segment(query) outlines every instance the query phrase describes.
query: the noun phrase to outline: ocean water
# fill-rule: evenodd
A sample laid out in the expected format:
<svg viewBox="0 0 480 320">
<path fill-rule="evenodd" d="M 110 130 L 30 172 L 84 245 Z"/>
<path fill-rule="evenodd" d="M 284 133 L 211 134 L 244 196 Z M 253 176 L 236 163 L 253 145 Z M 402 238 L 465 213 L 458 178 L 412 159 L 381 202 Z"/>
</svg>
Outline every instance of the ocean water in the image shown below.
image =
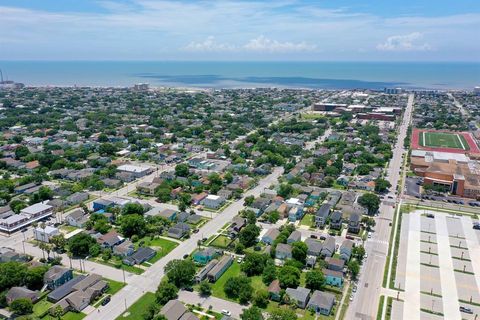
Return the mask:
<svg viewBox="0 0 480 320">
<path fill-rule="evenodd" d="M 0 61 L 0 68 L 8 79 L 31 86 L 74 86 L 130 86 L 136 83 L 144 82 L 156 87 L 232 88 L 273 87 L 342 89 L 362 88 L 367 89 L 381 89 L 388 87 L 443 89 L 471 89 L 480 84 L 480 63 L 460 63 L 438 62 L 433 63 L 415 62 L 218 62 L 168 61 L 22 61 Z"/>
</svg>

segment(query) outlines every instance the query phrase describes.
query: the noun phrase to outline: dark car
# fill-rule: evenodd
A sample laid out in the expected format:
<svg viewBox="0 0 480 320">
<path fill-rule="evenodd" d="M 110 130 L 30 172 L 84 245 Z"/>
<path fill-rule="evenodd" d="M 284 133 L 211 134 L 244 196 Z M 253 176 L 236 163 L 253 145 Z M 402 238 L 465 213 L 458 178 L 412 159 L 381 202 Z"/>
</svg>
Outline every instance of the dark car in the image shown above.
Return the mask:
<svg viewBox="0 0 480 320">
<path fill-rule="evenodd" d="M 183 259 L 187 259 L 189 256 L 189 254 L 184 254 L 183 257 Z"/>
<path fill-rule="evenodd" d="M 183 289 L 186 291 L 193 292 L 193 288 L 191 287 L 187 287 Z"/>
<path fill-rule="evenodd" d="M 434 218 L 435 217 L 434 214 L 430 213 L 427 213 L 426 216 L 428 218 Z"/>
<path fill-rule="evenodd" d="M 316 235 L 312 234 L 311 233 L 310 238 L 317 239 L 318 237 Z"/>
<path fill-rule="evenodd" d="M 198 233 L 199 231 L 199 229 L 195 229 L 194 228 L 193 233 Z"/>
<path fill-rule="evenodd" d="M 110 296 L 108 296 L 102 300 L 101 305 L 104 306 L 109 303 L 111 299 Z"/>
<path fill-rule="evenodd" d="M 460 311 L 468 314 L 473 314 L 473 313 L 472 309 L 466 307 L 460 306 Z"/>
</svg>

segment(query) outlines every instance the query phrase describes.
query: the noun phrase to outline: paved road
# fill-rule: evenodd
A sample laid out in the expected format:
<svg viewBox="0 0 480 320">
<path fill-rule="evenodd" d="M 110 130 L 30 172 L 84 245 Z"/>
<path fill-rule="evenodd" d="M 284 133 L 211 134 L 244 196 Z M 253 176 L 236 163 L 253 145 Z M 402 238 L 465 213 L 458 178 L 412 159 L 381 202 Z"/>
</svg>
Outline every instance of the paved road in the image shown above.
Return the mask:
<svg viewBox="0 0 480 320">
<path fill-rule="evenodd" d="M 304 150 L 310 150 L 314 149 L 317 143 L 319 144 L 325 141 L 325 139 L 329 137 L 331 135 L 332 131 L 331 127 L 330 129 L 329 127 L 324 133 L 321 137 L 320 135 L 316 140 L 306 142 Z"/>
<path fill-rule="evenodd" d="M 421 268 L 420 262 L 421 256 L 420 252 L 421 248 L 420 246 L 421 230 L 420 214 L 411 214 L 407 216 L 409 220 L 408 234 L 406 267 L 405 286 L 405 295 L 403 315 L 406 319 L 420 319 L 420 310 L 421 306 L 420 293 L 420 266 Z"/>
<path fill-rule="evenodd" d="M 250 306 L 246 305 L 244 306 L 237 303 L 222 299 L 211 296 L 209 297 L 204 297 L 200 296 L 197 292 L 190 292 L 182 290 L 179 292 L 178 299 L 185 303 L 197 305 L 199 304 L 205 309 L 209 309 L 209 306 L 212 306 L 212 309 L 217 311 L 226 310 L 230 311 L 235 319 L 240 319 L 240 314 L 242 313 L 244 308 L 248 308 Z"/>
<path fill-rule="evenodd" d="M 100 308 L 100 312 L 88 315 L 85 319 L 93 319 L 112 320 L 116 318 L 125 311 L 125 308 L 130 306 L 143 295 L 146 291 L 155 292 L 157 287 L 164 275 L 164 268 L 169 261 L 182 258 L 184 254 L 191 253 L 197 246 L 197 242 L 204 237 L 208 237 L 214 234 L 224 225 L 232 220 L 243 208 L 244 198 L 251 195 L 257 197 L 262 193 L 264 189 L 269 187 L 270 185 L 278 183 L 278 179 L 283 173 L 283 168 L 277 166 L 271 174 L 261 180 L 256 187 L 246 192 L 244 196 L 239 200 L 234 202 L 219 214 L 203 226 L 198 233 L 194 234 L 173 250 L 166 256 L 151 266 L 146 272 L 141 275 L 133 276 L 126 287 L 113 296 L 111 302 L 105 306 Z"/>
<path fill-rule="evenodd" d="M 394 208 L 390 205 L 382 204 L 380 207 L 380 213 L 376 220 L 375 232 L 372 238 L 365 243 L 365 249 L 368 254 L 368 258 L 362 267 L 358 283 L 358 288 L 353 301 L 350 304 L 345 319 L 375 319 L 376 317 L 380 295 L 381 295 L 383 276 L 391 228 L 390 224 L 394 215 Z M 396 190 L 400 176 L 400 172 L 403 161 L 402 155 L 407 154 L 403 146 L 409 124 L 411 119 L 414 101 L 414 95 L 410 94 L 399 130 L 397 142 L 393 149 L 393 156 L 386 171 L 386 178 L 392 185 L 391 190 Z"/>
</svg>

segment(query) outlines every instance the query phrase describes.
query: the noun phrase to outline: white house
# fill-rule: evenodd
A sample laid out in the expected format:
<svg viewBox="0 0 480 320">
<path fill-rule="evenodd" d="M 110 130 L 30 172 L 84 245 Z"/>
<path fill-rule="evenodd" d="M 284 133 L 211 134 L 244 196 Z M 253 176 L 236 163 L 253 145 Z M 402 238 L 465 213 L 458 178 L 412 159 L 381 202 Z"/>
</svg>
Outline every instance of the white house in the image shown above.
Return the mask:
<svg viewBox="0 0 480 320">
<path fill-rule="evenodd" d="M 60 232 L 57 228 L 49 226 L 46 226 L 45 229 L 38 227 L 33 230 L 35 240 L 46 242 L 48 243 L 53 236 L 61 234 L 60 233 Z"/>
<path fill-rule="evenodd" d="M 217 209 L 222 206 L 225 201 L 226 201 L 225 198 L 222 197 L 217 195 L 209 195 L 204 199 L 203 199 L 202 203 L 205 207 L 213 209 Z"/>
</svg>

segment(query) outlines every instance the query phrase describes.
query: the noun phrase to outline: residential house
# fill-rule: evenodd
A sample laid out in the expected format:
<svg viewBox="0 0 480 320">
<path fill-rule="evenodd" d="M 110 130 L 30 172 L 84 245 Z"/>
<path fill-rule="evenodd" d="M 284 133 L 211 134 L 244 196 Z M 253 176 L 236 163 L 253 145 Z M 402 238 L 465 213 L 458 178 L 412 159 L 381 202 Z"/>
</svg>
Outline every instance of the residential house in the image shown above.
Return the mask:
<svg viewBox="0 0 480 320">
<path fill-rule="evenodd" d="M 296 302 L 297 306 L 302 309 L 305 309 L 309 300 L 310 290 L 306 288 L 302 287 L 298 287 L 295 289 L 291 288 L 287 288 L 286 290 L 286 294 L 290 297 L 290 300 Z"/>
<path fill-rule="evenodd" d="M 325 283 L 328 285 L 340 287 L 344 286 L 343 285 L 343 274 L 342 272 L 328 269 L 323 269 L 322 271 L 325 277 Z"/>
<path fill-rule="evenodd" d="M 335 252 L 336 246 L 334 237 L 328 237 L 323 243 L 321 252 L 320 253 L 321 256 L 326 257 L 332 257 Z"/>
<path fill-rule="evenodd" d="M 195 276 L 195 279 L 194 279 L 196 283 L 200 283 L 202 281 L 206 279 L 208 274 L 218 262 L 218 260 L 214 259 L 212 260 L 206 264 L 206 266 L 201 269 Z"/>
<path fill-rule="evenodd" d="M 74 205 L 79 204 L 89 199 L 89 194 L 86 192 L 77 192 L 67 197 L 65 200 L 68 205 Z"/>
<path fill-rule="evenodd" d="M 262 238 L 262 242 L 266 243 L 267 244 L 273 244 L 273 243 L 280 233 L 280 232 L 278 229 L 274 228 L 270 229 L 269 229 Z"/>
<path fill-rule="evenodd" d="M 78 208 L 73 211 L 65 217 L 65 220 L 68 225 L 80 228 L 83 228 L 88 220 L 88 216 L 83 210 L 83 209 Z"/>
<path fill-rule="evenodd" d="M 141 182 L 137 185 L 136 189 L 138 193 L 146 195 L 154 196 L 155 194 L 156 189 L 161 185 L 153 182 Z"/>
<path fill-rule="evenodd" d="M 218 196 L 219 196 L 225 199 L 230 199 L 232 197 L 233 193 L 231 190 L 226 189 L 222 189 L 217 192 Z"/>
<path fill-rule="evenodd" d="M 220 260 L 208 273 L 207 276 L 210 282 L 216 282 L 223 274 L 233 263 L 233 257 L 229 255 L 224 255 Z"/>
<path fill-rule="evenodd" d="M 345 266 L 345 261 L 341 259 L 332 257 L 326 257 L 325 260 L 327 269 L 336 271 L 343 272 L 343 270 Z"/>
<path fill-rule="evenodd" d="M 276 248 L 275 255 L 276 258 L 281 260 L 290 259 L 292 258 L 292 247 L 288 244 L 279 243 Z"/>
<path fill-rule="evenodd" d="M 117 245 L 113 248 L 113 254 L 119 256 L 123 257 L 127 257 L 133 254 L 135 250 L 134 245 L 130 240 L 126 240 L 121 243 Z"/>
<path fill-rule="evenodd" d="M 323 246 L 321 242 L 311 238 L 307 238 L 305 241 L 305 243 L 307 246 L 307 254 L 311 256 L 315 256 L 316 257 L 320 255 Z"/>
<path fill-rule="evenodd" d="M 194 253 L 193 258 L 193 260 L 197 263 L 203 264 L 205 265 L 215 258 L 219 255 L 218 251 L 210 247 L 205 248 Z"/>
<path fill-rule="evenodd" d="M 335 295 L 331 293 L 327 292 L 323 292 L 315 290 L 310 298 L 308 303 L 307 308 L 314 311 L 315 313 L 320 314 L 327 316 L 331 314 L 333 307 L 335 303 Z"/>
<path fill-rule="evenodd" d="M 229 236 L 231 239 L 235 239 L 240 231 L 244 226 L 246 226 L 247 221 L 246 219 L 239 216 L 233 217 L 231 225 L 229 227 L 228 232 Z"/>
<path fill-rule="evenodd" d="M 342 227 L 342 221 L 343 223 L 342 217 L 342 213 L 339 211 L 335 211 L 331 214 L 330 221 L 330 226 L 333 230 L 334 229 L 340 230 Z"/>
<path fill-rule="evenodd" d="M 112 201 L 107 199 L 103 199 L 101 198 L 93 201 L 93 210 L 95 211 L 106 210 L 112 207 L 116 204 Z"/>
<path fill-rule="evenodd" d="M 73 273 L 72 269 L 66 268 L 58 265 L 54 265 L 56 266 L 53 266 L 44 274 L 43 279 L 44 283 L 47 287 L 49 290 L 53 290 L 59 287 L 73 278 Z"/>
<path fill-rule="evenodd" d="M 148 261 L 156 255 L 156 251 L 148 247 L 140 247 L 131 255 L 127 257 L 122 260 L 125 264 L 132 266 L 136 264 L 140 265 L 144 262 Z"/>
<path fill-rule="evenodd" d="M 192 202 L 194 205 L 198 205 L 209 195 L 205 192 L 202 192 L 202 193 L 197 194 L 193 196 L 192 197 Z"/>
<path fill-rule="evenodd" d="M 294 230 L 287 239 L 287 244 L 291 244 L 298 241 L 301 241 L 301 232 L 297 230 Z"/>
<path fill-rule="evenodd" d="M 221 207 L 225 202 L 225 198 L 222 197 L 217 195 L 211 195 L 211 194 L 206 197 L 205 197 L 201 203 L 206 207 L 212 209 L 217 209 Z"/>
<path fill-rule="evenodd" d="M 60 232 L 57 228 L 50 226 L 46 225 L 45 228 L 40 227 L 36 227 L 33 231 L 34 238 L 35 240 L 43 242 L 48 243 L 52 237 L 60 234 Z"/>
<path fill-rule="evenodd" d="M 189 312 L 181 302 L 177 300 L 170 300 L 163 306 L 160 312 L 160 314 L 164 316 L 167 320 L 198 320 L 198 319 L 193 313 Z"/>
<path fill-rule="evenodd" d="M 15 261 L 18 262 L 23 262 L 27 260 L 27 256 L 24 255 L 17 252 L 13 249 L 5 247 L 0 247 L 0 263 L 7 262 Z"/>
<path fill-rule="evenodd" d="M 190 232 L 190 226 L 187 224 L 180 222 L 169 228 L 168 232 L 168 236 L 176 239 L 180 239 L 182 238 Z"/>
<path fill-rule="evenodd" d="M 352 252 L 353 246 L 353 242 L 350 240 L 344 240 L 341 246 L 340 247 L 340 258 L 346 262 L 348 262 L 350 259 Z"/>
<path fill-rule="evenodd" d="M 322 228 L 324 227 L 330 214 L 331 208 L 332 208 L 331 205 L 327 204 L 322 204 L 315 214 L 315 223 L 317 227 Z"/>
<path fill-rule="evenodd" d="M 20 299 L 28 299 L 34 303 L 38 300 L 40 296 L 38 292 L 37 291 L 33 291 L 27 288 L 23 287 L 13 287 L 8 290 L 8 291 L 5 296 L 7 304 L 11 304 L 14 301 Z"/>
<path fill-rule="evenodd" d="M 102 248 L 107 249 L 113 249 L 117 245 L 118 245 L 124 241 L 125 239 L 118 234 L 115 230 L 113 230 L 101 236 L 97 239 L 97 241 L 101 246 Z"/>
<path fill-rule="evenodd" d="M 274 301 L 280 301 L 281 297 L 281 289 L 280 284 L 278 279 L 276 279 L 272 281 L 269 286 L 268 289 L 269 298 Z"/>
<path fill-rule="evenodd" d="M 288 217 L 289 221 L 294 222 L 298 220 L 301 220 L 304 214 L 303 208 L 301 207 L 291 207 L 288 211 Z"/>
<path fill-rule="evenodd" d="M 350 216 L 350 218 L 348 224 L 348 232 L 353 233 L 358 233 L 360 230 L 360 215 L 356 213 L 352 213 Z"/>
</svg>

